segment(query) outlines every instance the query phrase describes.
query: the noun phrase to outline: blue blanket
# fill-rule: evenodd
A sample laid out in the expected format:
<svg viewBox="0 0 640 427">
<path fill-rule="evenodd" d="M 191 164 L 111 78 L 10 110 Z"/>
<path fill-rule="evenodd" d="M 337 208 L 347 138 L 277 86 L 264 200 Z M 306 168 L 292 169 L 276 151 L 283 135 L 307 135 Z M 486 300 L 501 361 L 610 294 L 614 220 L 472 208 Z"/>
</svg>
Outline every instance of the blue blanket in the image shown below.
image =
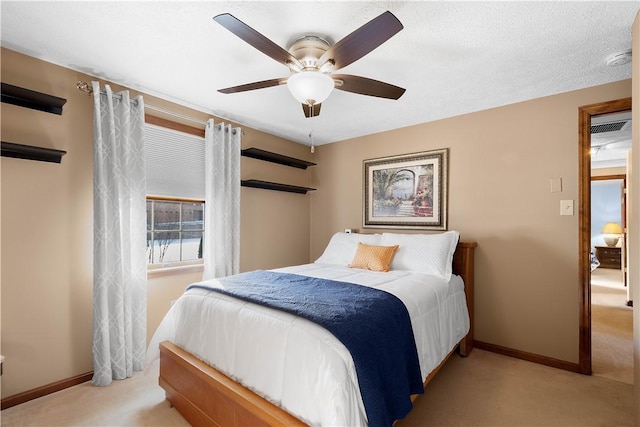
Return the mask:
<svg viewBox="0 0 640 427">
<path fill-rule="evenodd" d="M 189 286 L 212 290 L 251 302 L 282 310 L 313 321 L 328 330 L 342 342 L 352 355 L 369 424 L 373 427 L 391 426 L 394 420 L 405 417 L 413 406 L 409 395 L 423 393 L 423 384 L 414 337 L 408 312 L 402 301 L 388 292 L 354 284 L 270 271 L 254 271 L 219 279 L 225 289 L 210 287 L 200 283 Z"/>
</svg>

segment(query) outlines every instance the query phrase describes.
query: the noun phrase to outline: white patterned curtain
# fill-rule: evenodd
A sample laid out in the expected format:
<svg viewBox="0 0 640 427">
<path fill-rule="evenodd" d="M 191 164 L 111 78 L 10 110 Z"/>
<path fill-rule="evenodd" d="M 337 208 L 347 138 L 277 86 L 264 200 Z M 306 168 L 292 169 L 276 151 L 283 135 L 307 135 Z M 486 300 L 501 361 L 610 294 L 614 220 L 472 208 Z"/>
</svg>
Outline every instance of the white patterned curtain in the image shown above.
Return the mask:
<svg viewBox="0 0 640 427">
<path fill-rule="evenodd" d="M 239 272 L 240 218 L 240 162 L 241 128 L 232 129 L 231 125 L 215 124 L 211 118 L 207 123 L 205 129 L 205 231 L 203 252 L 204 262 L 204 269 L 203 280 L 235 274 Z"/>
<path fill-rule="evenodd" d="M 124 379 L 132 376 L 132 372 L 142 370 L 145 355 L 146 333 L 146 194 L 144 151 L 144 104 L 141 96 L 130 101 L 128 91 L 113 94 L 108 84 L 102 94 L 98 82 L 92 82 L 94 98 L 94 268 L 93 311 L 93 384 L 99 386 L 109 385 L 113 379 Z"/>
</svg>

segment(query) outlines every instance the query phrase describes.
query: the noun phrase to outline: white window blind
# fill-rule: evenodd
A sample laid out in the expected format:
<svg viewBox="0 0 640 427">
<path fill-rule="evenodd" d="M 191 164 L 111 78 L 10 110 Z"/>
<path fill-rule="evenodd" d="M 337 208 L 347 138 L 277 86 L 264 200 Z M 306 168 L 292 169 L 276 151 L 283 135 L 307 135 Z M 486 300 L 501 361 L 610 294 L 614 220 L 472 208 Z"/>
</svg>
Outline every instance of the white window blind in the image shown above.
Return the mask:
<svg viewBox="0 0 640 427">
<path fill-rule="evenodd" d="M 158 196 L 204 200 L 205 196 L 204 145 L 204 138 L 151 124 L 146 124 L 145 145 L 147 192 L 147 196 Z"/>
</svg>

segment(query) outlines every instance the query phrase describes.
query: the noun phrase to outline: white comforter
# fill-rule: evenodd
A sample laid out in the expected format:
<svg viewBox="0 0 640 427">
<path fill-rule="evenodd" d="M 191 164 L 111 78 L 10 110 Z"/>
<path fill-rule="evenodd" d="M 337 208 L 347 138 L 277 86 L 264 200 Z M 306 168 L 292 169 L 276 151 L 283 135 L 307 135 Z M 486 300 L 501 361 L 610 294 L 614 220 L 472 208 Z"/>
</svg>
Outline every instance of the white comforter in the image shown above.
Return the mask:
<svg viewBox="0 0 640 427">
<path fill-rule="evenodd" d="M 329 426 L 358 426 L 367 424 L 353 361 L 349 352 L 332 334 L 314 323 L 296 316 L 201 289 L 191 289 L 178 299 L 160 325 L 150 344 L 148 360 L 158 359 L 160 341 L 168 340 L 183 348 L 309 424 Z M 422 375 L 424 379 L 469 331 L 469 320 L 461 277 L 453 276 L 450 282 L 435 276 L 404 271 L 374 272 L 333 265 L 315 263 L 274 270 L 359 284 L 384 290 L 395 295 L 405 303 L 411 318 Z"/>
</svg>

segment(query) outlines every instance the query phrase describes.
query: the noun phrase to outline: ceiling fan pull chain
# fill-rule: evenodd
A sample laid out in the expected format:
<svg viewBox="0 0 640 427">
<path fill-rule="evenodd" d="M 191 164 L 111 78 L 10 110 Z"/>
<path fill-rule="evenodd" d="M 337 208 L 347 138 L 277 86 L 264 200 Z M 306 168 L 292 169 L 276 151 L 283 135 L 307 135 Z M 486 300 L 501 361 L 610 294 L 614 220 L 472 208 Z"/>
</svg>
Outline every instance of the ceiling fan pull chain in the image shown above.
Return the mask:
<svg viewBox="0 0 640 427">
<path fill-rule="evenodd" d="M 310 142 L 310 152 L 313 154 L 315 151 L 314 143 L 313 138 L 313 128 L 312 126 L 309 134 Z M 314 104 L 309 103 L 308 106 L 309 112 L 309 116 L 307 116 L 311 119 L 313 119 L 314 115 L 313 116 L 314 110 Z M 313 123 L 313 121 L 310 122 Z"/>
<path fill-rule="evenodd" d="M 309 136 L 311 143 L 310 152 L 313 154 L 315 151 L 314 143 L 313 138 L 313 130 L 311 130 L 309 134 Z"/>
</svg>

